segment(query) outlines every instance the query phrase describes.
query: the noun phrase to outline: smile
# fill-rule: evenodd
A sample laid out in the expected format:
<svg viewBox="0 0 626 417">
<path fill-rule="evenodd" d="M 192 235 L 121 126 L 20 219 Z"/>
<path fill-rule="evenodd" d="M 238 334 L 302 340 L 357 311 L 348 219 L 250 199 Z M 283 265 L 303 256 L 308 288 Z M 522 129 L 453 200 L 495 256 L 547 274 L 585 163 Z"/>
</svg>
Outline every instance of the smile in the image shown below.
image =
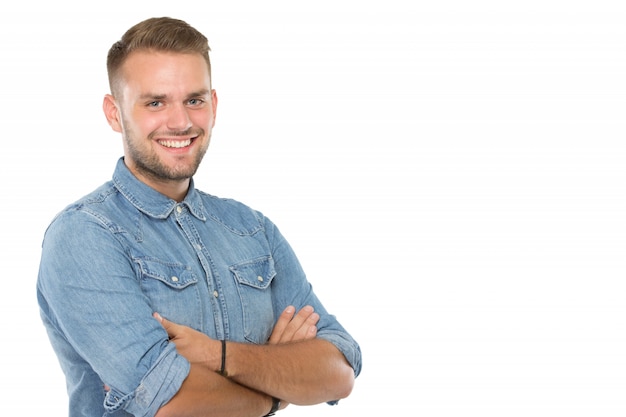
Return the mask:
<svg viewBox="0 0 626 417">
<path fill-rule="evenodd" d="M 191 139 L 186 139 L 188 140 L 159 140 L 158 143 L 163 146 L 169 148 L 181 148 L 186 147 L 190 145 L 192 141 Z"/>
</svg>

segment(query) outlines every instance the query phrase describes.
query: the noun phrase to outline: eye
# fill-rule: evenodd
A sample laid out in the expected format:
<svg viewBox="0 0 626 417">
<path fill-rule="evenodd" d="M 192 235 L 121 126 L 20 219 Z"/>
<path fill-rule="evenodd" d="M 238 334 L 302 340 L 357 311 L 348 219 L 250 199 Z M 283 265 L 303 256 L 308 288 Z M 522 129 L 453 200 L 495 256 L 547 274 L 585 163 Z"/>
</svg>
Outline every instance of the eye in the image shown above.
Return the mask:
<svg viewBox="0 0 626 417">
<path fill-rule="evenodd" d="M 188 104 L 192 106 L 199 106 L 203 104 L 204 102 L 204 100 L 197 98 L 193 98 L 188 100 Z"/>
<path fill-rule="evenodd" d="M 159 101 L 152 101 L 148 103 L 147 102 L 147 107 L 151 107 L 154 108 L 159 107 L 163 104 Z"/>
</svg>

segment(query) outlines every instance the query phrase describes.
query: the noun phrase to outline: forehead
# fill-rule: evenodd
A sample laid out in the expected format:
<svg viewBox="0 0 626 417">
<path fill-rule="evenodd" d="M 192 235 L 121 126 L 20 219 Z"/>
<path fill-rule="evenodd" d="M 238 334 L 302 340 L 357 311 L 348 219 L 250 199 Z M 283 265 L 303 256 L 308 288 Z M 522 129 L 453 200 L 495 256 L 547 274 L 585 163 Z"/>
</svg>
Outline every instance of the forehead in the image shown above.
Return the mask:
<svg viewBox="0 0 626 417">
<path fill-rule="evenodd" d="M 146 94 L 166 95 L 187 94 L 192 91 L 210 90 L 210 77 L 207 63 L 201 54 L 154 51 L 142 51 L 133 51 L 124 63 L 121 69 L 121 77 L 125 93 Z"/>
</svg>

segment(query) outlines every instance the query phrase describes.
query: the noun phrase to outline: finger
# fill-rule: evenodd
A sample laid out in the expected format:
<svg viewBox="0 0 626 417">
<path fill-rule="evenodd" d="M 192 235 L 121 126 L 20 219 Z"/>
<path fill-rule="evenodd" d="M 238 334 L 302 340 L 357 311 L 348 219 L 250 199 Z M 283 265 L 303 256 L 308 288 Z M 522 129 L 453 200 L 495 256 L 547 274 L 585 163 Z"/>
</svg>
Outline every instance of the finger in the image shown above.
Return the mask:
<svg viewBox="0 0 626 417">
<path fill-rule="evenodd" d="M 312 314 L 315 314 L 313 307 L 307 305 L 300 310 L 292 319 L 287 326 L 283 332 L 280 339 L 280 343 L 284 343 L 289 342 L 295 340 L 301 340 L 302 338 L 301 332 L 303 331 L 302 326 L 305 326 L 305 324 Z M 296 333 L 298 335 L 296 338 Z"/>
<path fill-rule="evenodd" d="M 268 342 L 270 344 L 274 344 L 279 343 L 282 337 L 284 331 L 293 317 L 295 313 L 295 307 L 291 306 L 287 306 L 283 311 L 278 319 Z"/>
<path fill-rule="evenodd" d="M 298 329 L 292 337 L 292 340 L 306 340 L 311 339 L 315 337 L 317 333 L 317 324 L 319 320 L 320 316 L 316 313 L 312 313 Z"/>
<path fill-rule="evenodd" d="M 169 321 L 163 317 L 157 312 L 153 312 L 153 316 L 163 327 L 166 331 L 170 339 L 173 339 L 175 336 L 174 332 L 176 324 L 172 322 Z"/>
</svg>

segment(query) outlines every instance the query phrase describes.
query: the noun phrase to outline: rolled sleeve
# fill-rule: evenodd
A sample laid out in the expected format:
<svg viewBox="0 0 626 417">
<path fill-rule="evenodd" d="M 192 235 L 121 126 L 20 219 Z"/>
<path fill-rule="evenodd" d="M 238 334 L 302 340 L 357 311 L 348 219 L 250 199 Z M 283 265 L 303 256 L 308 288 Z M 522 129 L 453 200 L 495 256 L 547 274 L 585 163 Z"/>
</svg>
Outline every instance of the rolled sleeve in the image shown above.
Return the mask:
<svg viewBox="0 0 626 417">
<path fill-rule="evenodd" d="M 123 394 L 112 388 L 106 395 L 104 406 L 106 411 L 110 413 L 122 409 L 135 416 L 152 416 L 177 393 L 188 374 L 190 366 L 188 361 L 183 357 L 177 354 L 173 344 L 169 344 L 145 375 L 138 387 L 131 394 Z"/>
<path fill-rule="evenodd" d="M 361 373 L 362 357 L 360 347 L 353 339 L 344 333 L 331 331 L 323 331 L 323 330 L 318 333 L 317 337 L 328 341 L 332 343 L 340 350 L 354 371 L 356 377 Z"/>
</svg>

